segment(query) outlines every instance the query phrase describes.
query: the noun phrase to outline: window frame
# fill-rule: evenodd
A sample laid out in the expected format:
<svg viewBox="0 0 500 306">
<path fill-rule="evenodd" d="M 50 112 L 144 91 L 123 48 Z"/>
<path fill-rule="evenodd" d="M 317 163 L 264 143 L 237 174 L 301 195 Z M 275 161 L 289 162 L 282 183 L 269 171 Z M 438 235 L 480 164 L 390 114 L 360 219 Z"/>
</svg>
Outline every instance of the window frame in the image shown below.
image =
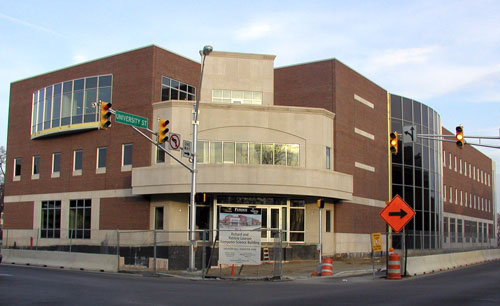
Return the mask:
<svg viewBox="0 0 500 306">
<path fill-rule="evenodd" d="M 133 158 L 133 143 L 126 143 L 122 144 L 122 152 L 121 167 L 121 171 L 124 172 L 130 171 L 132 170 Z M 130 151 L 130 157 L 127 157 L 126 154 L 128 151 L 129 149 Z M 126 160 L 130 159 L 130 163 L 125 164 Z"/>
<path fill-rule="evenodd" d="M 105 146 L 101 147 L 98 147 L 96 150 L 96 174 L 101 174 L 106 173 L 107 163 L 107 147 Z M 103 161 L 104 165 L 103 166 L 99 163 L 102 163 L 100 162 Z M 103 154 L 103 160 L 102 160 L 101 159 L 102 155 L 100 154 Z"/>
<path fill-rule="evenodd" d="M 78 176 L 82 175 L 83 167 L 83 150 L 81 149 L 77 149 L 79 150 L 74 150 L 73 157 L 73 176 Z M 80 159 L 78 162 L 78 158 Z M 79 168 L 76 167 L 79 166 Z"/>
<path fill-rule="evenodd" d="M 41 211 L 40 222 L 40 238 L 45 239 L 59 239 L 61 232 L 61 200 L 51 200 L 49 201 L 42 201 L 40 207 Z M 54 220 L 52 226 L 49 226 L 50 220 Z M 45 218 L 46 222 L 43 222 Z"/>
</svg>

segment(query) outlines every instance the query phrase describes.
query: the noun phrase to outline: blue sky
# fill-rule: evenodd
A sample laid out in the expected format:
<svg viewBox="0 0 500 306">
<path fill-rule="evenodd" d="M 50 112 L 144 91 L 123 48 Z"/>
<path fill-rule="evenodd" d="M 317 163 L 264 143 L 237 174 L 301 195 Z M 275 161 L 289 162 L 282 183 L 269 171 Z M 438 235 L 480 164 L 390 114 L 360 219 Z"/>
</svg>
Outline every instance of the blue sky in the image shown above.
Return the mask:
<svg viewBox="0 0 500 306">
<path fill-rule="evenodd" d="M 4 0 L 0 2 L 0 145 L 6 146 L 10 83 L 22 79 L 98 58 L 154 44 L 199 62 L 198 51 L 206 44 L 214 45 L 214 50 L 271 54 L 276 55 L 275 67 L 332 58 L 336 58 L 392 93 L 412 98 L 430 106 L 440 114 L 445 127 L 452 131 L 457 124 L 463 124 L 466 135 L 498 136 L 500 128 L 500 7 L 500 1 L 352 1 L 223 1 L 123 1 L 107 0 L 93 1 L 44 1 Z M 497 161 L 497 172 L 500 173 L 500 149 L 479 149 Z M 500 146 L 500 139 L 482 143 Z"/>
</svg>

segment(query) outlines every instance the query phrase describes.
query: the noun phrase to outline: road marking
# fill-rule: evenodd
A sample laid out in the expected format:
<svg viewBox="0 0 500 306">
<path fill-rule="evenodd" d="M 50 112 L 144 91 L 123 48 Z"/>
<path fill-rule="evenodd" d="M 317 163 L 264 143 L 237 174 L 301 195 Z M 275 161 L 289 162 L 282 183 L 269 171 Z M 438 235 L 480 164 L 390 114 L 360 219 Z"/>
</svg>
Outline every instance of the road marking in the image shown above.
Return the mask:
<svg viewBox="0 0 500 306">
<path fill-rule="evenodd" d="M 11 276 L 13 275 L 7 274 L 0 274 L 0 276 Z"/>
</svg>

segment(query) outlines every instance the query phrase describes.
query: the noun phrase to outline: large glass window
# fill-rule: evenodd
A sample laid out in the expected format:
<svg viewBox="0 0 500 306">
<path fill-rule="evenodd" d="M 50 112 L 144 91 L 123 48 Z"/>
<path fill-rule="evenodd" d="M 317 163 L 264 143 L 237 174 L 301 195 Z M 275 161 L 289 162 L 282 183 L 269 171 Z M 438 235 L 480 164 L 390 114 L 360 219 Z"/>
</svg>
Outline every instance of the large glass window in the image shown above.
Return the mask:
<svg viewBox="0 0 500 306">
<path fill-rule="evenodd" d="M 97 110 L 95 103 L 100 99 L 107 102 L 111 102 L 112 82 L 112 75 L 106 75 L 102 76 L 96 76 L 67 81 L 51 85 L 33 92 L 32 113 L 32 136 L 43 135 L 43 130 L 49 130 L 55 127 L 71 126 L 76 124 L 97 122 Z"/>
<path fill-rule="evenodd" d="M 242 142 L 237 142 L 205 141 L 198 141 L 197 159 L 198 163 L 210 163 L 215 164 L 220 163 L 253 164 L 263 164 L 289 166 L 295 167 L 299 166 L 299 145 L 295 144 L 266 144 Z"/>
<path fill-rule="evenodd" d="M 195 87 L 179 81 L 166 77 L 162 77 L 162 101 L 175 100 L 185 100 L 194 101 L 195 99 L 196 91 Z"/>
<path fill-rule="evenodd" d="M 91 199 L 79 199 L 77 200 L 70 200 L 69 221 L 69 239 L 91 239 Z"/>
<path fill-rule="evenodd" d="M 60 238 L 61 211 L 61 201 L 42 201 L 41 214 L 41 230 L 40 234 L 41 238 Z"/>
<path fill-rule="evenodd" d="M 245 91 L 237 90 L 225 90 L 220 89 L 212 91 L 212 102 L 217 103 L 223 103 L 246 104 L 251 104 L 262 105 L 262 92 Z"/>
</svg>

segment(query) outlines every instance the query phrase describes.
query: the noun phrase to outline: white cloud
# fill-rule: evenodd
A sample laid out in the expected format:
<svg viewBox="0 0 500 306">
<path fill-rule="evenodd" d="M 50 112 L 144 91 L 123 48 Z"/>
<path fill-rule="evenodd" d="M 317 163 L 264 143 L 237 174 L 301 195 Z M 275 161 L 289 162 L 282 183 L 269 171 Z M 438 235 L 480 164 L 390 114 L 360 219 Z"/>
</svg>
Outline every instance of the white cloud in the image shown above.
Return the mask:
<svg viewBox="0 0 500 306">
<path fill-rule="evenodd" d="M 381 54 L 373 57 L 369 59 L 368 64 L 368 69 L 372 71 L 376 71 L 381 69 L 392 68 L 399 66 L 408 64 L 413 63 L 425 64 L 431 58 L 432 54 L 437 48 L 434 46 L 427 46 L 429 47 L 416 48 L 396 49 L 392 49 L 386 50 Z"/>
<path fill-rule="evenodd" d="M 76 64 L 88 61 L 91 59 L 87 56 L 82 54 L 75 54 L 72 59 L 74 64 Z"/>
<path fill-rule="evenodd" d="M 242 41 L 248 41 L 255 40 L 267 37 L 272 35 L 280 26 L 270 24 L 269 22 L 263 21 L 257 21 L 257 22 L 250 24 L 244 26 L 235 31 L 236 39 Z"/>
</svg>

